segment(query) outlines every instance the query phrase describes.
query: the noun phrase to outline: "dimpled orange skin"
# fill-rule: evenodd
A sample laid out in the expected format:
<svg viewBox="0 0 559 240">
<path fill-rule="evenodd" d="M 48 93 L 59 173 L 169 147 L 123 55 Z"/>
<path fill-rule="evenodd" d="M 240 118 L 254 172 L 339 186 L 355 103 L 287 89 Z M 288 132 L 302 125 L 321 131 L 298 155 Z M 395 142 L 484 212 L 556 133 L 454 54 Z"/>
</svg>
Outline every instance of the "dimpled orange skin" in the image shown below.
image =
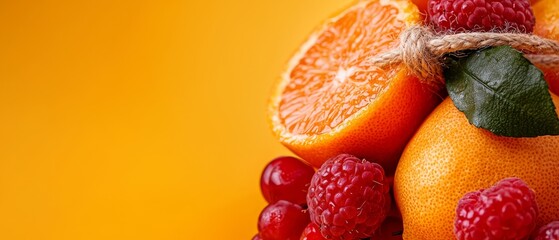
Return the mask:
<svg viewBox="0 0 559 240">
<path fill-rule="evenodd" d="M 536 23 L 534 27 L 534 34 L 554 40 L 559 42 L 559 2 L 556 0 L 542 0 L 533 5 L 533 9 L 536 20 Z M 543 69 L 544 74 L 547 81 L 549 85 L 550 90 L 556 94 L 559 94 L 559 71 L 555 70 L 547 69 Z"/>
<path fill-rule="evenodd" d="M 407 240 L 445 240 L 454 239 L 453 228 L 456 207 L 459 200 L 465 193 L 489 187 L 501 179 L 508 177 L 518 177 L 527 182 L 530 187 L 534 189 L 540 212 L 538 227 L 553 220 L 559 220 L 559 136 L 546 136 L 534 138 L 514 138 L 500 137 L 469 124 L 464 114 L 457 109 L 448 97 L 434 111 L 425 121 L 405 149 L 397 168 L 394 183 L 395 198 L 403 217 L 404 229 L 403 238 Z M 559 106 L 559 97 L 552 94 L 555 106 Z"/>
</svg>

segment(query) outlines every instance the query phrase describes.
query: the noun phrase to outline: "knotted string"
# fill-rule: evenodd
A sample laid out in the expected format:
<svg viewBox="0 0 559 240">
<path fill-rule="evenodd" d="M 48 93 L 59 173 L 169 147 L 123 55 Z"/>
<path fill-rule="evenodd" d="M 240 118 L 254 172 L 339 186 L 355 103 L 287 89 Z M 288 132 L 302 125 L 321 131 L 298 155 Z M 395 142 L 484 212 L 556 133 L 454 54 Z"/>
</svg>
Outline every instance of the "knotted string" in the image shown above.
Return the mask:
<svg viewBox="0 0 559 240">
<path fill-rule="evenodd" d="M 534 64 L 540 67 L 550 69 L 559 69 L 559 43 L 552 40 L 529 34 L 512 33 L 475 32 L 444 35 L 437 35 L 429 28 L 421 26 L 412 26 L 401 33 L 399 47 L 367 59 L 366 64 L 382 68 L 386 67 L 390 65 L 403 63 L 409 71 L 427 84 L 438 85 L 444 82 L 442 75 L 442 57 L 446 54 L 466 50 L 472 50 L 481 48 L 508 45 L 524 53 L 527 58 Z"/>
</svg>

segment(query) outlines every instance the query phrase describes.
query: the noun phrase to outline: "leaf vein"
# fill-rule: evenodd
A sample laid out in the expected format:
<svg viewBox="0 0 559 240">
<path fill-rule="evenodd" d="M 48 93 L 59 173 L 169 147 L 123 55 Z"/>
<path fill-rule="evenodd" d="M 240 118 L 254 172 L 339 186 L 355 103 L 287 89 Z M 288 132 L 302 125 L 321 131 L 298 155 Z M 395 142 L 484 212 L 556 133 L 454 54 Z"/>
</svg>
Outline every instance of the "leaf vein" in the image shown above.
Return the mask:
<svg viewBox="0 0 559 240">
<path fill-rule="evenodd" d="M 537 120 L 538 114 L 535 114 L 533 111 L 527 110 L 520 106 L 516 103 L 513 101 L 511 101 L 507 98 L 498 93 L 498 91 L 485 83 L 484 81 L 471 72 L 469 68 L 464 68 L 464 72 L 476 82 L 480 84 L 486 88 L 487 89 L 491 90 L 493 94 L 493 96 L 495 96 L 500 100 L 518 111 L 521 113 L 526 113 L 531 117 L 532 117 Z"/>
</svg>

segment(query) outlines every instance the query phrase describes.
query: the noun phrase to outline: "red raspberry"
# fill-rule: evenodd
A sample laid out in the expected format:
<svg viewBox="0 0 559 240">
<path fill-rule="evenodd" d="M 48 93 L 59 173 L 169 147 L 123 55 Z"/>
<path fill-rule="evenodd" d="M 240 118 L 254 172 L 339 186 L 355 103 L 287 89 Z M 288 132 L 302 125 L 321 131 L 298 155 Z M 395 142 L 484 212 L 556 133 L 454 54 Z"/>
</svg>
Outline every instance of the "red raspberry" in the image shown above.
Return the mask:
<svg viewBox="0 0 559 240">
<path fill-rule="evenodd" d="M 535 232 L 533 240 L 555 240 L 559 239 L 559 221 L 554 221 L 542 227 L 537 231 Z"/>
<path fill-rule="evenodd" d="M 390 207 L 389 187 L 385 180 L 384 171 L 380 165 L 362 160 L 347 154 L 341 154 L 325 162 L 315 174 L 312 179 L 307 198 L 311 220 L 319 226 L 323 236 L 329 239 L 338 240 L 366 238 L 371 236 L 384 220 Z"/>
<path fill-rule="evenodd" d="M 534 191 L 528 187 L 528 185 L 520 179 L 516 178 L 507 178 L 502 180 L 495 185 L 488 189 L 467 193 L 458 203 L 455 220 L 454 229 L 454 233 L 458 240 L 494 239 L 503 240 L 518 240 L 527 238 L 535 228 L 538 212 Z"/>
<path fill-rule="evenodd" d="M 304 230 L 300 240 L 327 240 L 322 235 L 319 228 L 315 223 L 311 222 Z"/>
<path fill-rule="evenodd" d="M 437 31 L 448 32 L 465 32 L 469 31 L 486 32 L 492 31 L 495 32 L 511 32 L 532 33 L 535 22 L 534 14 L 530 5 L 530 0 L 429 0 L 428 6 L 429 20 Z"/>
</svg>

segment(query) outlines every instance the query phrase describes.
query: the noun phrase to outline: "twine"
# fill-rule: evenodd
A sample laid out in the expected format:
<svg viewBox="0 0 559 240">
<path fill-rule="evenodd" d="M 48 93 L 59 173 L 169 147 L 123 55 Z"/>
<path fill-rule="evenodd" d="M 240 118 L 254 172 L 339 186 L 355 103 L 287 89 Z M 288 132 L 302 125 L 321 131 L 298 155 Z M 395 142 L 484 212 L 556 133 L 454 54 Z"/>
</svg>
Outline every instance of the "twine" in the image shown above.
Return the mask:
<svg viewBox="0 0 559 240">
<path fill-rule="evenodd" d="M 529 34 L 512 33 L 475 32 L 444 35 L 437 35 L 429 28 L 421 26 L 412 26 L 402 32 L 400 36 L 400 43 L 398 47 L 387 52 L 369 58 L 366 62 L 374 66 L 384 68 L 390 65 L 403 63 L 410 72 L 418 77 L 427 84 L 435 85 L 444 84 L 441 61 L 444 54 L 467 50 L 472 50 L 481 48 L 508 45 L 524 53 L 527 58 L 534 64 L 547 69 L 559 68 L 559 43 L 552 40 Z"/>
</svg>

